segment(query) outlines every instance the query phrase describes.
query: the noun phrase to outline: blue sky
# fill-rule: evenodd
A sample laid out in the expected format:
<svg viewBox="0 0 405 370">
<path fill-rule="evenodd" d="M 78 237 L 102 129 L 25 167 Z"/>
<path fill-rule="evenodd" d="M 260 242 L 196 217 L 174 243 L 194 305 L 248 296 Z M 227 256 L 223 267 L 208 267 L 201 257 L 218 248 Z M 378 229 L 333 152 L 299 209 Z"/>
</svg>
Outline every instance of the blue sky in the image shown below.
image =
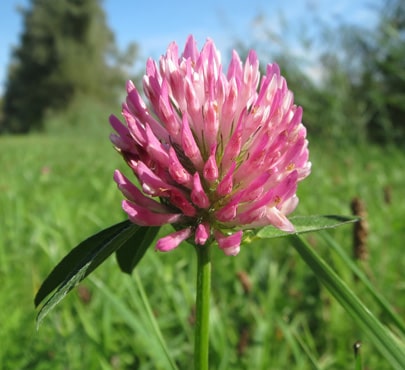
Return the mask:
<svg viewBox="0 0 405 370">
<path fill-rule="evenodd" d="M 118 44 L 123 49 L 131 40 L 139 44 L 142 60 L 150 56 L 157 58 L 164 53 L 168 44 L 174 40 L 182 47 L 188 35 L 193 33 L 201 47 L 207 37 L 212 38 L 223 55 L 229 52 L 235 39 L 241 40 L 260 39 L 259 30 L 252 26 L 253 20 L 259 16 L 263 16 L 266 22 L 266 26 L 279 34 L 283 34 L 299 53 L 300 46 L 297 38 L 293 39 L 293 35 L 302 31 L 297 26 L 305 24 L 307 33 L 315 32 L 317 21 L 333 27 L 339 20 L 360 24 L 371 24 L 374 20 L 375 14 L 370 8 L 369 3 L 378 3 L 378 0 L 342 0 L 335 2 L 328 0 L 253 0 L 247 1 L 229 0 L 173 1 L 148 0 L 144 1 L 130 0 L 103 0 L 108 24 L 114 33 Z M 4 85 L 12 46 L 18 44 L 22 26 L 22 18 L 16 10 L 17 6 L 29 4 L 29 0 L 0 0 L 0 93 L 4 92 Z M 288 26 L 288 32 L 283 32 L 283 24 L 280 20 L 282 15 Z"/>
</svg>

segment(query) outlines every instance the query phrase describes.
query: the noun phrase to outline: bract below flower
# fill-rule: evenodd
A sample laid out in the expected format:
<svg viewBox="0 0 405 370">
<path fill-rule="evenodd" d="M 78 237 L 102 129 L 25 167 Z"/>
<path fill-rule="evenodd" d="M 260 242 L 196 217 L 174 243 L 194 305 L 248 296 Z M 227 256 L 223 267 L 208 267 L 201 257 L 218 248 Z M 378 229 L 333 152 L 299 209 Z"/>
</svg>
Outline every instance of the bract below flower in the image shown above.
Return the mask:
<svg viewBox="0 0 405 370">
<path fill-rule="evenodd" d="M 132 82 L 127 82 L 127 97 L 122 109 L 125 125 L 115 116 L 109 117 L 116 134 L 111 135 L 111 140 L 138 179 L 139 189 L 117 170 L 114 178 L 125 197 L 123 207 L 132 222 L 144 226 L 157 226 L 169 223 L 174 224 L 176 231 L 158 241 L 156 248 L 163 251 L 172 250 L 187 238 L 193 238 L 195 244 L 203 245 L 214 238 L 226 254 L 234 255 L 239 252 L 243 230 L 270 225 L 292 233 L 295 229 L 286 216 L 294 210 L 298 203 L 296 193 L 297 183 L 309 175 L 311 165 L 309 161 L 305 127 L 302 123 L 302 108 L 294 105 L 292 94 L 276 63 L 267 65 L 265 72 L 261 77 L 258 59 L 254 51 L 249 52 L 245 62 L 234 51 L 226 73 L 222 69 L 220 55 L 212 41 L 208 40 L 199 52 L 194 38 L 190 35 L 180 56 L 176 43 L 170 44 L 166 53 L 158 62 L 148 59 L 143 80 L 143 89 L 147 104 Z"/>
</svg>

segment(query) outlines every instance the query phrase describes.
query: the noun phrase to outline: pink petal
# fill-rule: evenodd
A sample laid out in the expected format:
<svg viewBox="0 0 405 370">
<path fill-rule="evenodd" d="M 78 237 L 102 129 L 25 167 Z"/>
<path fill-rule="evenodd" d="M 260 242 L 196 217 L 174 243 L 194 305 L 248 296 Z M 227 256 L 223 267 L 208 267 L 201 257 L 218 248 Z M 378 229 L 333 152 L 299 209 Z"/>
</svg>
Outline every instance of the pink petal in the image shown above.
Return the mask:
<svg viewBox="0 0 405 370">
<path fill-rule="evenodd" d="M 208 223 L 206 222 L 204 223 L 200 223 L 197 227 L 195 233 L 195 243 L 199 245 L 204 245 L 210 236 L 210 227 Z"/>
<path fill-rule="evenodd" d="M 251 92 L 256 91 L 259 81 L 260 76 L 259 67 L 259 62 L 256 54 L 254 50 L 250 50 L 244 67 L 244 74 L 243 79 L 245 86 L 249 87 L 251 91 Z"/>
<path fill-rule="evenodd" d="M 231 167 L 228 171 L 228 172 L 223 178 L 218 185 L 216 191 L 219 196 L 225 196 L 231 193 L 233 188 L 233 176 L 236 166 L 236 162 L 232 163 Z"/>
<path fill-rule="evenodd" d="M 236 160 L 240 153 L 242 145 L 242 137 L 243 129 L 241 120 L 239 120 L 238 124 L 230 139 L 225 148 L 225 149 L 221 164 L 222 171 L 227 171 L 232 165 Z"/>
<path fill-rule="evenodd" d="M 207 161 L 204 166 L 203 172 L 204 176 L 204 179 L 211 183 L 215 182 L 218 179 L 219 173 L 215 155 L 216 153 L 216 148 L 214 145 L 211 149 L 211 153 Z"/>
<path fill-rule="evenodd" d="M 228 68 L 227 76 L 228 80 L 230 80 L 234 77 L 239 84 L 241 79 L 242 73 L 242 63 L 237 52 L 235 50 L 232 52 L 232 56 L 231 61 Z"/>
<path fill-rule="evenodd" d="M 187 39 L 183 54 L 184 59 L 185 58 L 189 58 L 193 61 L 196 61 L 199 55 L 199 53 L 196 42 L 192 35 L 190 35 Z"/>
<path fill-rule="evenodd" d="M 167 212 L 167 208 L 163 205 L 150 198 L 147 197 L 133 184 L 117 169 L 114 173 L 114 179 L 118 187 L 126 198 L 132 202 L 137 204 L 142 207 L 147 208 L 152 211 L 162 213 Z"/>
<path fill-rule="evenodd" d="M 242 194 L 237 194 L 235 197 L 221 208 L 215 212 L 215 215 L 218 220 L 222 222 L 228 222 L 234 219 L 236 216 L 239 203 Z"/>
<path fill-rule="evenodd" d="M 216 102 L 210 102 L 205 106 L 204 125 L 204 136 L 206 140 L 206 147 L 211 148 L 217 145 L 217 138 L 219 127 L 219 122 L 217 112 L 218 107 Z"/>
<path fill-rule="evenodd" d="M 140 123 L 138 119 L 131 113 L 127 110 L 125 106 L 124 105 L 122 113 L 124 117 L 128 127 L 130 136 L 133 141 L 137 144 L 142 147 L 146 147 L 147 140 L 144 125 Z"/>
<path fill-rule="evenodd" d="M 191 194 L 191 198 L 192 202 L 200 208 L 205 209 L 209 207 L 210 203 L 209 199 L 204 190 L 202 186 L 200 177 L 197 171 L 194 175 L 193 178 L 193 188 Z"/>
<path fill-rule="evenodd" d="M 173 187 L 173 188 L 167 191 L 166 194 L 169 198 L 170 199 L 170 203 L 181 210 L 183 214 L 187 216 L 192 217 L 196 215 L 196 210 L 192 204 L 189 201 L 183 191 Z"/>
<path fill-rule="evenodd" d="M 294 233 L 295 229 L 293 225 L 284 214 L 281 213 L 277 208 L 273 207 L 267 210 L 266 217 L 270 224 L 284 231 Z"/>
<path fill-rule="evenodd" d="M 143 226 L 161 226 L 165 224 L 172 223 L 176 223 L 180 221 L 183 216 L 182 214 L 162 213 L 155 213 L 148 209 L 138 205 L 125 199 L 122 203 L 122 207 L 124 211 L 128 214 L 130 221 L 138 225 Z"/>
<path fill-rule="evenodd" d="M 110 115 L 109 120 L 112 127 L 120 136 L 124 138 L 128 136 L 129 134 L 128 128 L 114 115 Z"/>
<path fill-rule="evenodd" d="M 165 167 L 169 167 L 169 156 L 167 150 L 153 133 L 148 124 L 145 128 L 146 134 L 147 142 L 145 146 L 148 153 L 154 161 L 157 161 L 161 165 Z"/>
<path fill-rule="evenodd" d="M 202 170 L 204 165 L 200 150 L 195 140 L 190 128 L 186 115 L 184 115 L 183 118 L 182 128 L 181 145 L 184 151 L 185 155 L 189 158 L 196 168 L 198 170 Z"/>
<path fill-rule="evenodd" d="M 263 195 L 254 201 L 246 205 L 240 209 L 239 218 L 243 224 L 254 222 L 251 218 L 252 212 L 265 206 L 276 206 L 277 204 L 281 204 L 284 200 L 289 198 L 295 194 L 296 188 L 297 172 L 295 171 L 291 173 L 276 185 L 272 187 L 269 191 L 263 193 Z"/>
<path fill-rule="evenodd" d="M 268 151 L 270 136 L 264 131 L 252 144 L 248 152 L 247 158 L 241 165 L 238 172 L 243 173 L 242 177 L 244 180 L 244 182 L 248 182 L 252 176 L 246 176 L 247 173 L 253 174 L 256 172 L 248 170 L 254 168 L 259 172 L 262 168 L 268 170 L 266 159 L 269 155 L 269 149 Z"/>
<path fill-rule="evenodd" d="M 176 43 L 175 42 L 171 42 L 168 47 L 166 54 L 166 58 L 171 60 L 175 62 L 177 62 L 178 58 L 178 47 Z"/>
<path fill-rule="evenodd" d="M 137 90 L 134 89 L 129 92 L 126 100 L 128 112 L 138 119 L 139 122 L 143 122 L 145 124 L 149 124 L 153 131 L 156 136 L 162 139 L 166 142 L 170 139 L 168 134 L 164 127 L 152 117 L 147 108 L 142 98 Z"/>
<path fill-rule="evenodd" d="M 125 152 L 129 152 L 133 146 L 128 140 L 125 140 L 121 137 L 115 134 L 110 134 L 109 138 L 112 143 L 117 150 L 117 151 L 121 153 Z"/>
<path fill-rule="evenodd" d="M 158 240 L 155 247 L 155 250 L 158 250 L 164 252 L 170 251 L 174 249 L 179 246 L 181 242 L 182 242 L 191 236 L 192 232 L 191 228 L 185 228 L 187 229 L 180 230 L 166 236 Z"/>
<path fill-rule="evenodd" d="M 180 162 L 175 151 L 172 146 L 169 149 L 169 167 L 168 169 L 170 174 L 174 181 L 189 188 L 193 187 L 192 186 L 192 177 L 190 173 L 186 170 Z"/>
<path fill-rule="evenodd" d="M 238 254 L 240 250 L 240 246 L 242 238 L 243 232 L 244 231 L 239 231 L 234 233 L 234 234 L 227 236 L 223 235 L 220 231 L 215 231 L 214 235 L 216 240 L 217 240 L 219 247 L 223 250 L 226 255 L 230 255 L 234 256 Z"/>
<path fill-rule="evenodd" d="M 171 100 L 172 99 L 169 95 L 169 88 L 168 83 L 165 78 L 162 83 L 162 84 L 158 101 L 156 108 L 157 108 L 159 116 L 164 124 L 170 136 L 177 141 L 180 134 L 180 130 L 181 130 L 180 126 L 179 118 L 173 107 Z"/>
<path fill-rule="evenodd" d="M 298 204 L 299 200 L 297 196 L 295 195 L 291 197 L 283 202 L 279 208 L 280 212 L 285 215 L 287 215 L 294 211 Z"/>
<path fill-rule="evenodd" d="M 110 140 L 117 149 L 121 151 L 131 151 L 133 148 L 133 139 L 132 139 L 128 129 L 118 118 L 113 115 L 111 115 L 109 119 L 112 127 L 119 135 L 113 134 L 110 135 Z"/>
<path fill-rule="evenodd" d="M 159 99 L 160 91 L 161 77 L 158 73 L 155 61 L 148 59 L 146 69 L 146 74 L 143 79 L 143 89 L 146 96 L 151 103 L 153 107 L 157 107 Z"/>
<path fill-rule="evenodd" d="M 263 191 L 263 187 L 269 179 L 271 175 L 268 173 L 263 173 L 259 175 L 256 178 L 248 184 L 248 186 L 243 189 L 240 194 L 240 202 L 245 202 L 249 201 L 256 200 L 258 195 L 260 195 Z"/>
<path fill-rule="evenodd" d="M 185 84 L 185 99 L 187 103 L 187 111 L 193 119 L 194 120 L 196 120 L 196 117 L 200 115 L 201 109 L 200 99 L 199 98 L 197 94 L 196 87 L 193 80 L 192 79 L 187 77 L 184 82 Z"/>
<path fill-rule="evenodd" d="M 139 161 L 136 168 L 134 170 L 139 179 L 141 183 L 143 192 L 149 195 L 154 196 L 168 196 L 167 191 L 173 187 L 170 185 L 157 175 L 143 162 Z"/>
<path fill-rule="evenodd" d="M 234 123 L 235 119 L 234 119 L 236 111 L 238 108 L 238 92 L 236 82 L 234 77 L 228 83 L 228 90 L 222 107 L 221 118 L 221 124 L 219 129 L 221 132 L 222 139 L 225 144 L 227 144 L 232 133 L 232 126 Z"/>
</svg>

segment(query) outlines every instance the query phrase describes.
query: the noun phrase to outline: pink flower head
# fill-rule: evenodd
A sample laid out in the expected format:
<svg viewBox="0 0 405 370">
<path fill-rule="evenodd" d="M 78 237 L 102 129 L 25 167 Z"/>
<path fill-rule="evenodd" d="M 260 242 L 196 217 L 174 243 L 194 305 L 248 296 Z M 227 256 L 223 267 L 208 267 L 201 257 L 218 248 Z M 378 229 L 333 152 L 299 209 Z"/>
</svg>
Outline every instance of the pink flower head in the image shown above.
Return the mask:
<svg viewBox="0 0 405 370">
<path fill-rule="evenodd" d="M 114 177 L 125 198 L 123 207 L 132 222 L 144 226 L 156 226 L 173 223 L 177 231 L 159 240 L 155 248 L 164 251 L 171 250 L 187 239 L 192 238 L 196 244 L 203 245 L 214 238 L 227 255 L 238 254 L 243 237 L 243 230 L 270 225 L 292 233 L 295 229 L 286 216 L 294 210 L 298 202 L 296 194 L 297 183 L 309 175 L 311 165 L 309 161 L 305 127 L 301 124 L 302 108 L 294 105 L 292 93 L 276 64 L 269 64 L 261 77 L 259 69 L 259 60 L 252 50 L 243 64 L 236 52 L 233 52 L 227 72 L 222 71 L 220 55 L 212 41 L 208 40 L 199 52 L 194 38 L 190 35 L 181 56 L 175 43 L 170 44 L 166 53 L 158 62 L 148 59 L 142 88 L 148 101 L 146 104 L 132 81 L 127 83 L 127 97 L 122 109 L 125 125 L 112 115 L 110 122 L 117 134 L 111 135 L 111 140 L 139 181 L 139 189 L 117 170 Z"/>
</svg>

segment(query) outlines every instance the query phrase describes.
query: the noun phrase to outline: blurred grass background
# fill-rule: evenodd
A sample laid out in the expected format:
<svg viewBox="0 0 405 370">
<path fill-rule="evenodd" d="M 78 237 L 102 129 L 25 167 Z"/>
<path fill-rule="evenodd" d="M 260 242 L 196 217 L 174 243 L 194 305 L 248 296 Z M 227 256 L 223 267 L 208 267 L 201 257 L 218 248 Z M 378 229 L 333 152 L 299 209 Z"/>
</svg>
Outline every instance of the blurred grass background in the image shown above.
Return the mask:
<svg viewBox="0 0 405 370">
<path fill-rule="evenodd" d="M 35 326 L 34 296 L 41 282 L 61 258 L 84 238 L 126 217 L 120 207 L 121 195 L 112 179 L 113 170 L 118 167 L 131 177 L 127 168 L 108 140 L 110 112 L 119 114 L 125 78 L 131 77 L 140 85 L 139 75 L 129 76 L 127 68 L 139 54 L 135 44 L 122 53 L 115 49 L 98 0 L 45 2 L 32 0 L 41 12 L 24 13 L 25 26 L 9 70 L 7 88 L 0 100 L 0 355 L 0 369 L 109 369 L 166 369 L 164 355 L 152 331 L 139 295 L 138 276 L 142 282 L 171 352 L 180 369 L 191 368 L 193 347 L 195 255 L 189 246 L 183 246 L 167 254 L 148 252 L 132 277 L 122 274 L 112 257 L 67 297 L 45 320 L 37 333 Z M 365 240 L 367 259 L 355 261 L 401 317 L 405 316 L 405 291 L 403 242 L 405 235 L 405 171 L 405 73 L 405 3 L 400 0 L 386 0 L 375 9 L 379 20 L 374 29 L 341 23 L 335 29 L 314 21 L 321 38 L 313 39 L 304 32 L 297 41 L 305 55 L 297 56 L 285 40 L 290 38 L 288 23 L 283 29 L 283 34 L 274 34 L 272 23 L 259 15 L 252 33 L 263 37 L 235 40 L 235 46 L 242 56 L 250 48 L 256 49 L 261 60 L 278 62 L 297 103 L 303 106 L 313 168 L 311 176 L 299 185 L 300 204 L 295 214 L 350 214 L 354 197 L 364 203 L 369 230 Z M 341 308 L 321 286 L 287 241 L 281 239 L 245 246 L 236 258 L 224 256 L 217 248 L 213 254 L 213 286 L 211 338 L 211 363 L 213 369 L 354 369 L 353 344 L 360 339 L 365 369 L 389 369 L 389 365 Z M 389 325 L 388 317 L 320 234 L 308 234 L 306 238 L 382 321 Z M 329 233 L 349 255 L 353 254 L 353 227 L 345 226 Z M 316 61 L 305 59 L 315 52 L 320 57 Z M 312 79 L 308 71 L 319 73 L 318 80 Z M 305 21 L 297 28 L 305 30 Z"/>
</svg>

